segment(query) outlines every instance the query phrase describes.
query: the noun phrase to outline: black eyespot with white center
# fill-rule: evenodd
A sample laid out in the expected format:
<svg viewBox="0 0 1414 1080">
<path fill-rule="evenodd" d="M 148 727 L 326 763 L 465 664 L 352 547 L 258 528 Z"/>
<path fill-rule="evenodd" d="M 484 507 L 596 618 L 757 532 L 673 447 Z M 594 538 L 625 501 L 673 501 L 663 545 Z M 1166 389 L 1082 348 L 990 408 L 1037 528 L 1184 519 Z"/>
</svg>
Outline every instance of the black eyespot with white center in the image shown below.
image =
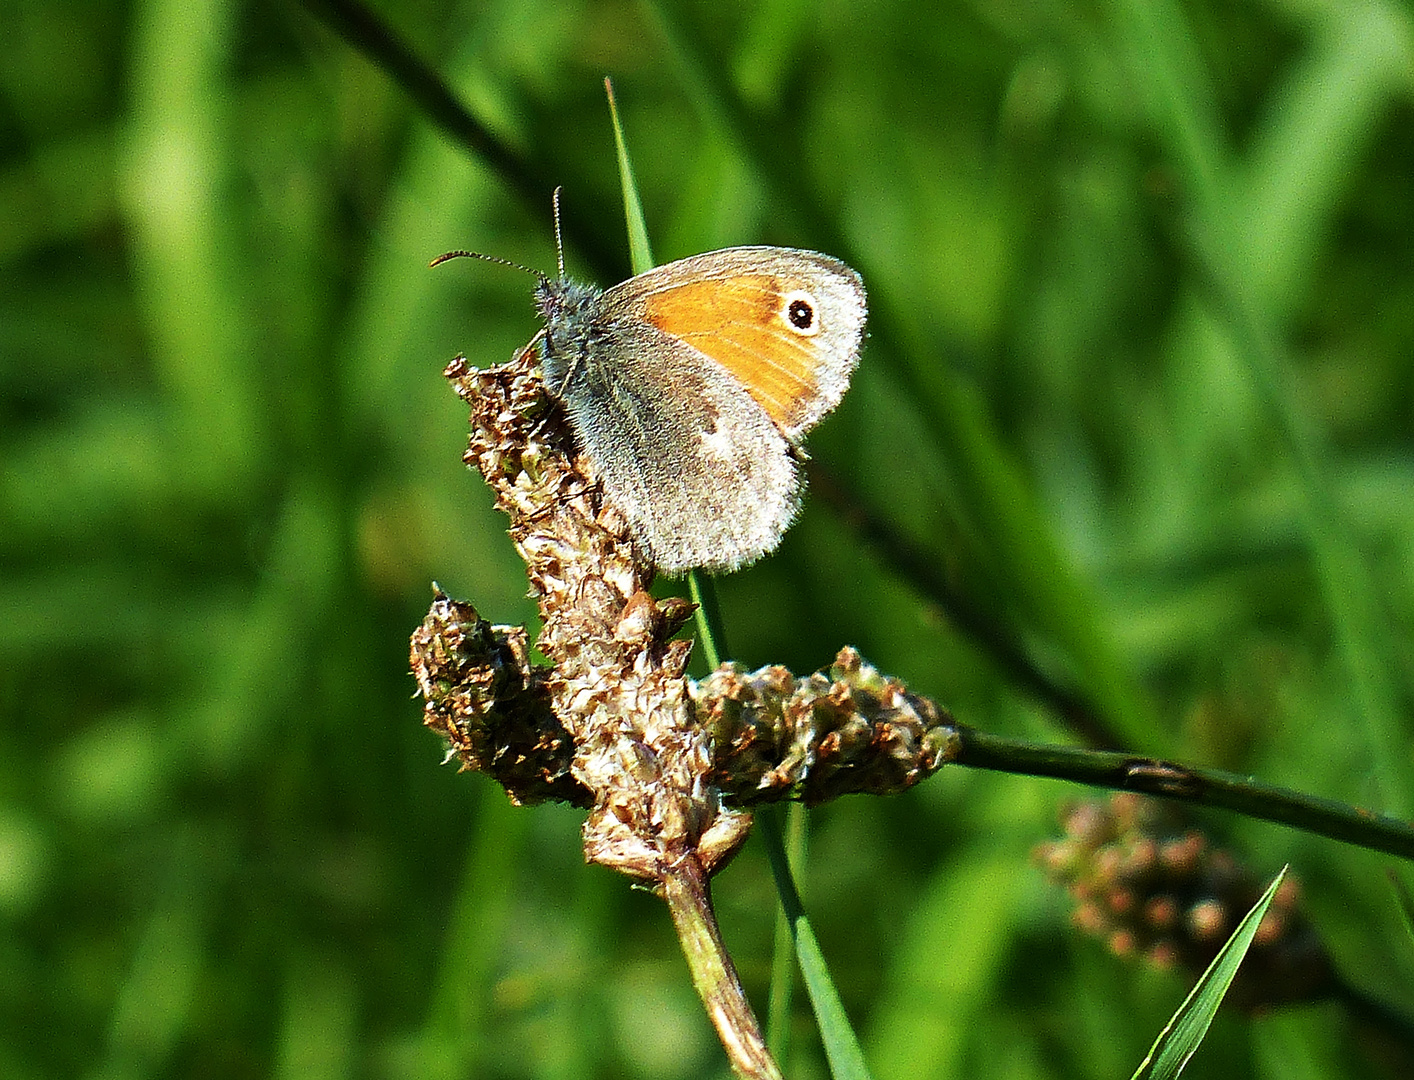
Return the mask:
<svg viewBox="0 0 1414 1080">
<path fill-rule="evenodd" d="M 801 336 L 815 336 L 819 331 L 819 316 L 817 302 L 811 294 L 802 290 L 796 290 L 785 294 L 781 309 L 781 316 L 786 326 L 794 333 Z"/>
</svg>

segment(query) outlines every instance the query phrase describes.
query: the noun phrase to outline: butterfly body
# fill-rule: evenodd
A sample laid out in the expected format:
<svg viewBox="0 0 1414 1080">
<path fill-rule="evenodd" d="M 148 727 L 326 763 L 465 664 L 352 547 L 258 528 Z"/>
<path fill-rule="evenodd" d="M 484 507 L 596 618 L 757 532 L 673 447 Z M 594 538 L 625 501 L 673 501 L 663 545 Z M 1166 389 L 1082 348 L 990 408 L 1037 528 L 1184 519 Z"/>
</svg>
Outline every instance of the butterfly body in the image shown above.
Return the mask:
<svg viewBox="0 0 1414 1080">
<path fill-rule="evenodd" d="M 866 307 L 859 275 L 842 263 L 814 252 L 772 247 L 743 247 L 711 252 L 661 266 L 604 291 L 570 281 L 542 279 L 534 295 L 545 325 L 541 359 L 547 390 L 561 402 L 608 497 L 627 517 L 637 539 L 663 573 L 680 574 L 697 566 L 714 572 L 737 569 L 772 550 L 799 509 L 801 486 L 797 465 L 803 434 L 840 401 L 857 360 Z"/>
</svg>

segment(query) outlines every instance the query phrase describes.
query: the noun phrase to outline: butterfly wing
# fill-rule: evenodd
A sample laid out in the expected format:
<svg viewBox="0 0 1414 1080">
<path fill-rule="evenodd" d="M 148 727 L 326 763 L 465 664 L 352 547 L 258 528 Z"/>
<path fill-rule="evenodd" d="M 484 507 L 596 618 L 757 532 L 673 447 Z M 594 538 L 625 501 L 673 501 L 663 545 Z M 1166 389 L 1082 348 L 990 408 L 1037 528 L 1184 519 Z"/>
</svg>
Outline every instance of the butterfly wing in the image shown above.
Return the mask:
<svg viewBox="0 0 1414 1080">
<path fill-rule="evenodd" d="M 546 283 L 546 382 L 564 403 L 610 499 L 624 512 L 660 569 L 673 575 L 698 566 L 714 571 L 735 569 L 772 550 L 799 508 L 800 489 L 793 446 L 841 399 L 855 364 L 865 316 L 865 295 L 857 274 L 842 263 L 818 253 L 773 247 L 745 247 L 712 252 L 664 265 L 599 294 L 568 283 Z"/>
<path fill-rule="evenodd" d="M 788 441 L 745 389 L 690 346 L 640 321 L 603 322 L 564 386 L 561 397 L 610 500 L 624 513 L 660 571 L 676 575 L 698 566 L 714 572 L 736 569 L 773 549 L 799 507 L 799 482 Z"/>
<path fill-rule="evenodd" d="M 683 341 L 725 369 L 741 383 L 792 443 L 839 403 L 857 360 L 866 311 L 865 293 L 859 276 L 844 263 L 816 252 L 776 247 L 740 247 L 711 252 L 664 265 L 612 288 L 602 298 L 605 315 L 639 318 L 672 338 Z"/>
</svg>

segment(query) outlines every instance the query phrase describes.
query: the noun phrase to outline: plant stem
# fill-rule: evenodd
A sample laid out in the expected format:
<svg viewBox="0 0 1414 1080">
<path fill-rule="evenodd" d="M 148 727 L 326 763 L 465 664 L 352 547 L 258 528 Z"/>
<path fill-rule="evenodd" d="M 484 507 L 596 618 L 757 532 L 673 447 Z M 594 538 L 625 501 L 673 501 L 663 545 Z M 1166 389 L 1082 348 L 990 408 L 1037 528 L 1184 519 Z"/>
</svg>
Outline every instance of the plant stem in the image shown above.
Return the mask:
<svg viewBox="0 0 1414 1080">
<path fill-rule="evenodd" d="M 1037 744 L 996 735 L 959 725 L 956 730 L 958 741 L 952 764 L 998 771 L 1063 779 L 1105 788 L 1136 791 L 1175 800 L 1230 809 L 1258 819 L 1285 824 L 1311 833 L 1414 860 L 1414 831 L 1406 822 L 1333 800 L 1311 796 L 1235 774 L 1134 755 Z"/>
<path fill-rule="evenodd" d="M 735 1073 L 749 1080 L 784 1080 L 766 1044 L 755 1015 L 745 995 L 737 973 L 721 937 L 711 900 L 707 877 L 696 857 L 689 856 L 677 864 L 661 881 L 661 888 L 690 968 L 693 983 L 729 1057 Z"/>
</svg>

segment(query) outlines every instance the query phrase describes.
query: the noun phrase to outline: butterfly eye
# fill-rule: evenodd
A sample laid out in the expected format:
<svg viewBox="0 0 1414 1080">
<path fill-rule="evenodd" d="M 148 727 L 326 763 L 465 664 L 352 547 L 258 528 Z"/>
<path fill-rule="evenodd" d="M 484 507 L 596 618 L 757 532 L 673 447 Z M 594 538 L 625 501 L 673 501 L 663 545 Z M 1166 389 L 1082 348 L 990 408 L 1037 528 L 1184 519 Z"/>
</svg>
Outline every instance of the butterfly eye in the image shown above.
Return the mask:
<svg viewBox="0 0 1414 1080">
<path fill-rule="evenodd" d="M 819 332 L 819 325 L 816 301 L 812 295 L 800 289 L 787 294 L 784 298 L 781 310 L 781 315 L 787 326 L 794 332 L 802 336 L 813 336 Z"/>
</svg>

